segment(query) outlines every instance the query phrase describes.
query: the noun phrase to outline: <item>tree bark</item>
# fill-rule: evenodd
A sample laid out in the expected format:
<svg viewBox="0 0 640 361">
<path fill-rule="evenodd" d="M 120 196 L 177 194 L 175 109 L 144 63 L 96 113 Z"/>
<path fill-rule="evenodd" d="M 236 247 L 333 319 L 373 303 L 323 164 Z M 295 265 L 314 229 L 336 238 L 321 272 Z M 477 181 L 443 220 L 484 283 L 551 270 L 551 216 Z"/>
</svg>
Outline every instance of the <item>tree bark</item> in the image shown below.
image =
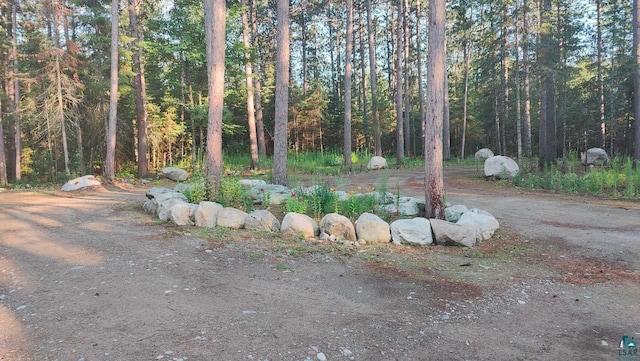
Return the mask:
<svg viewBox="0 0 640 361">
<path fill-rule="evenodd" d="M 425 124 L 424 93 L 422 77 L 422 68 L 421 35 L 421 22 L 422 18 L 421 1 L 417 1 L 416 18 L 416 50 L 417 70 L 419 105 L 420 138 L 421 152 L 424 152 L 424 148 L 425 144 L 424 140 L 425 134 Z"/>
<path fill-rule="evenodd" d="M 21 180 L 21 157 L 22 149 L 21 110 L 21 99 L 19 77 L 19 65 L 17 45 L 17 0 L 13 0 L 11 4 L 11 14 L 12 18 L 11 25 L 12 28 L 10 57 L 12 61 L 12 77 L 9 81 L 13 82 L 13 88 L 14 94 L 12 107 L 14 119 L 14 135 L 15 157 L 15 180 Z"/>
<path fill-rule="evenodd" d="M 604 91 L 603 68 L 603 51 L 602 28 L 602 22 L 603 4 L 602 0 L 596 0 L 596 36 L 597 58 L 597 72 L 598 90 L 599 112 L 601 143 L 601 149 L 606 149 L 606 127 L 605 112 Z"/>
<path fill-rule="evenodd" d="M 404 57 L 402 67 L 403 65 L 403 83 L 404 89 L 403 93 L 404 97 L 404 104 L 403 128 L 404 142 L 403 146 L 405 155 L 409 155 L 411 148 L 410 116 L 411 110 L 411 101 L 410 80 L 411 78 L 409 74 L 410 56 L 410 34 L 408 21 L 409 13 L 408 15 L 409 4 L 409 0 L 403 0 L 402 22 L 403 26 L 403 51 Z"/>
<path fill-rule="evenodd" d="M 4 137 L 3 121 L 2 112 L 2 100 L 0 96 L 0 186 L 5 186 L 8 182 L 7 174 L 6 157 L 6 153 Z"/>
<path fill-rule="evenodd" d="M 640 0 L 633 0 L 633 46 L 634 68 L 634 72 L 633 76 L 634 80 L 634 94 L 633 98 L 634 108 L 635 132 L 634 155 L 635 162 L 640 162 Z"/>
<path fill-rule="evenodd" d="M 139 27 L 138 21 L 139 13 L 139 6 L 143 0 L 129 0 L 129 8 L 130 28 L 134 40 L 132 44 L 133 50 L 132 58 L 133 62 L 133 70 L 135 73 L 134 80 L 134 84 L 136 95 L 135 103 L 137 134 L 137 152 L 138 156 L 137 161 L 138 177 L 142 178 L 148 174 L 148 153 L 147 130 L 147 116 L 146 105 L 147 101 L 146 90 L 146 81 L 141 43 L 143 40 L 143 34 Z"/>
<path fill-rule="evenodd" d="M 403 34 L 403 0 L 397 0 L 397 13 L 396 36 L 396 54 L 397 54 L 395 71 L 396 77 L 396 120 L 396 157 L 398 166 L 404 164 L 404 131 L 403 108 L 403 83 L 404 79 L 403 70 L 404 57 Z"/>
<path fill-rule="evenodd" d="M 353 41 L 353 0 L 346 0 L 347 14 L 346 44 L 345 55 L 345 66 L 344 95 L 345 97 L 344 106 L 344 163 L 346 168 L 350 170 L 352 169 L 351 155 L 352 149 L 352 122 L 351 117 L 352 87 L 352 63 Z"/>
<path fill-rule="evenodd" d="M 531 130 L 531 118 L 530 73 L 529 48 L 529 13 L 528 0 L 523 0 L 523 31 L 522 35 L 523 39 L 523 44 L 522 48 L 523 54 L 523 59 L 522 63 L 523 71 L 523 85 L 524 107 L 523 122 L 524 144 L 524 156 L 528 157 L 532 157 Z"/>
<path fill-rule="evenodd" d="M 115 175 L 116 159 L 115 160 L 116 144 L 117 106 L 118 104 L 118 44 L 119 4 L 119 0 L 112 0 L 111 5 L 111 50 L 110 89 L 110 99 L 109 116 L 107 129 L 106 150 L 105 173 L 105 177 L 110 180 L 114 179 Z"/>
<path fill-rule="evenodd" d="M 554 75 L 552 67 L 556 63 L 552 57 L 553 42 L 552 35 L 552 27 L 549 13 L 551 9 L 551 0 L 543 0 L 541 12 L 540 45 L 538 58 L 541 68 L 540 82 L 541 86 L 540 107 L 539 149 L 539 165 L 541 169 L 547 164 L 551 163 L 557 158 L 556 139 L 556 122 L 555 99 L 555 84 Z"/>
<path fill-rule="evenodd" d="M 242 16 L 243 30 L 243 42 L 245 49 L 245 73 L 247 97 L 247 115 L 249 135 L 250 151 L 251 162 L 250 166 L 252 170 L 258 168 L 258 155 L 257 136 L 254 100 L 255 100 L 253 86 L 253 76 L 251 58 L 249 51 L 251 47 L 251 43 L 249 39 L 249 23 L 247 14 L 247 10 L 243 10 Z M 242 0 L 242 7 L 246 9 L 246 0 Z"/>
<path fill-rule="evenodd" d="M 223 169 L 222 146 L 222 126 L 224 94 L 225 53 L 226 37 L 226 0 L 204 0 L 206 49 L 207 57 L 208 91 L 208 118 L 205 173 L 206 177 L 206 199 L 213 200 L 217 198 Z"/>
<path fill-rule="evenodd" d="M 267 157 L 265 135 L 264 130 L 264 126 L 262 102 L 261 95 L 261 83 L 260 78 L 257 74 L 261 72 L 258 64 L 256 64 L 255 71 L 256 76 L 253 77 L 254 87 L 254 102 L 255 110 L 258 153 L 259 157 Z M 256 45 L 258 36 L 257 9 L 256 0 L 250 0 L 249 7 L 250 5 L 251 19 L 251 31 L 252 45 Z"/>
<path fill-rule="evenodd" d="M 444 109 L 444 97 L 446 76 L 445 39 L 445 0 L 429 0 L 428 66 L 427 71 L 427 108 L 425 150 L 425 199 L 426 203 L 425 214 L 427 218 L 444 219 L 443 153 L 442 132 Z"/>
<path fill-rule="evenodd" d="M 381 131 L 378 104 L 378 98 L 377 79 L 375 50 L 376 50 L 374 38 L 374 32 L 373 25 L 371 0 L 366 0 L 367 21 L 368 43 L 371 91 L 372 103 L 372 112 L 374 132 L 375 156 L 382 156 Z"/>
<path fill-rule="evenodd" d="M 289 73 L 290 57 L 289 4 L 289 0 L 277 0 L 277 30 L 276 41 L 277 45 L 276 60 L 275 113 L 274 148 L 274 161 L 273 180 L 275 184 L 286 185 L 287 181 L 287 163 L 288 123 Z"/>
</svg>

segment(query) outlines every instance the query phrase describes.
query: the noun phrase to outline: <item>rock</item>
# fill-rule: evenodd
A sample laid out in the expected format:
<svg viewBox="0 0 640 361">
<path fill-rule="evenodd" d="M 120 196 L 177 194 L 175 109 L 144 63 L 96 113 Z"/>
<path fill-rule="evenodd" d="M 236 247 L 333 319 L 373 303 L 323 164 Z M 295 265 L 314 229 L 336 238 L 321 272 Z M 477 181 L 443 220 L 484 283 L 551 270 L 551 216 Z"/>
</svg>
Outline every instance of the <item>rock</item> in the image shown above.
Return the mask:
<svg viewBox="0 0 640 361">
<path fill-rule="evenodd" d="M 414 197 L 400 197 L 397 202 L 398 203 L 397 208 L 397 212 L 402 216 L 415 216 L 419 215 L 421 211 L 419 204 L 424 201 Z"/>
<path fill-rule="evenodd" d="M 512 178 L 519 173 L 519 167 L 516 162 L 512 159 L 506 156 L 496 156 L 488 158 L 485 162 L 484 167 L 485 176 L 489 177 L 506 178 Z"/>
<path fill-rule="evenodd" d="M 163 175 L 168 178 L 174 181 L 184 181 L 188 179 L 188 175 L 187 171 L 184 170 L 176 167 L 167 167 L 162 170 Z"/>
<path fill-rule="evenodd" d="M 281 233 L 288 234 L 296 236 L 301 235 L 307 239 L 315 237 L 319 232 L 319 227 L 316 221 L 310 217 L 306 215 L 293 212 L 290 212 L 285 215 L 281 224 Z"/>
<path fill-rule="evenodd" d="M 478 160 L 485 160 L 489 158 L 494 156 L 494 152 L 491 149 L 487 148 L 482 148 L 475 153 L 475 159 Z"/>
<path fill-rule="evenodd" d="M 189 190 L 189 185 L 185 183 L 179 183 L 172 189 L 178 192 L 183 193 L 183 194 Z"/>
<path fill-rule="evenodd" d="M 169 219 L 175 224 L 179 226 L 183 226 L 192 225 L 192 216 L 198 206 L 193 204 L 187 203 L 178 203 L 171 207 L 169 213 L 170 211 Z"/>
<path fill-rule="evenodd" d="M 581 163 L 586 166 L 596 164 L 605 164 L 609 162 L 609 158 L 605 150 L 601 148 L 591 148 L 586 151 L 586 156 L 584 152 L 581 155 Z"/>
<path fill-rule="evenodd" d="M 258 179 L 242 179 L 238 182 L 243 186 L 248 187 L 263 186 L 267 184 L 264 180 Z"/>
<path fill-rule="evenodd" d="M 148 214 L 157 214 L 158 206 L 157 202 L 153 199 L 147 199 L 143 205 L 142 207 L 144 212 Z"/>
<path fill-rule="evenodd" d="M 96 179 L 93 175 L 87 175 L 82 177 L 76 178 L 67 182 L 62 186 L 61 190 L 66 192 L 80 190 L 88 187 L 97 186 L 102 183 Z"/>
<path fill-rule="evenodd" d="M 373 191 L 367 193 L 354 195 L 359 197 L 366 196 L 370 196 L 374 197 L 374 198 L 378 204 L 382 205 L 387 204 L 394 204 L 396 201 L 396 197 L 393 193 L 386 191 L 387 192 Z"/>
<path fill-rule="evenodd" d="M 471 212 L 485 215 L 496 218 L 492 215 L 492 214 L 485 210 L 476 208 L 472 208 L 468 211 Z"/>
<path fill-rule="evenodd" d="M 216 226 L 219 212 L 224 208 L 222 205 L 215 202 L 205 201 L 200 202 L 194 213 L 194 217 L 195 225 L 199 227 L 207 227 L 211 228 Z"/>
<path fill-rule="evenodd" d="M 276 232 L 280 231 L 280 222 L 272 213 L 267 210 L 254 210 L 246 217 L 245 221 L 244 228 L 248 229 L 257 230 L 264 230 Z"/>
<path fill-rule="evenodd" d="M 159 219 L 165 222 L 171 219 L 171 208 L 178 204 L 188 204 L 185 200 L 178 198 L 170 198 L 165 200 L 160 201 L 156 201 L 158 205 L 157 212 Z"/>
<path fill-rule="evenodd" d="M 320 232 L 324 232 L 330 235 L 335 236 L 337 240 L 345 240 L 356 241 L 356 234 L 355 229 L 351 221 L 346 217 L 342 215 L 335 213 L 331 213 L 324 216 L 321 221 L 319 225 Z"/>
<path fill-rule="evenodd" d="M 494 233 L 499 227 L 499 222 L 492 216 L 479 213 L 475 212 L 465 212 L 460 218 L 457 222 L 457 224 L 468 225 L 474 227 L 476 236 L 476 241 L 479 242 L 490 239 Z"/>
<path fill-rule="evenodd" d="M 390 225 L 391 234 L 393 242 L 397 244 L 421 245 L 428 245 L 433 243 L 433 239 L 430 222 L 426 218 L 418 217 L 411 219 L 402 219 L 394 221 Z"/>
<path fill-rule="evenodd" d="M 376 215 L 371 213 L 362 213 L 359 217 L 355 224 L 357 239 L 367 241 L 365 242 L 387 243 L 391 241 L 391 236 L 389 224 Z"/>
<path fill-rule="evenodd" d="M 231 228 L 236 229 L 240 229 L 244 227 L 245 221 L 248 215 L 247 213 L 241 210 L 231 207 L 226 207 L 218 212 L 217 222 L 217 226 Z"/>
<path fill-rule="evenodd" d="M 177 198 L 182 200 L 186 202 L 188 201 L 186 197 L 182 193 L 172 189 L 159 187 L 153 187 L 147 191 L 145 195 L 148 199 L 152 199 L 156 200 L 156 202 L 160 203 L 166 200 L 173 198 Z"/>
<path fill-rule="evenodd" d="M 445 245 L 460 246 L 473 247 L 476 243 L 476 236 L 475 227 L 468 225 L 451 223 L 443 220 L 435 219 L 429 219 L 434 236 L 435 243 L 439 245 Z"/>
<path fill-rule="evenodd" d="M 466 206 L 462 205 L 454 205 L 445 208 L 445 220 L 449 222 L 456 223 L 460 218 L 462 214 L 468 212 L 469 210 Z"/>
<path fill-rule="evenodd" d="M 280 185 L 270 184 L 264 184 L 266 185 L 252 186 L 249 192 L 255 203 L 259 203 L 263 204 L 265 198 L 268 198 L 270 205 L 278 205 L 283 203 L 292 196 L 292 191 L 288 188 L 284 186 Z"/>
<path fill-rule="evenodd" d="M 338 190 L 334 192 L 336 194 L 338 201 L 344 201 L 348 200 L 349 196 L 345 191 Z"/>
<path fill-rule="evenodd" d="M 389 167 L 388 166 L 386 159 L 382 157 L 378 156 L 373 156 L 370 160 L 367 165 L 367 169 L 370 170 L 376 170 L 381 169 Z"/>
</svg>

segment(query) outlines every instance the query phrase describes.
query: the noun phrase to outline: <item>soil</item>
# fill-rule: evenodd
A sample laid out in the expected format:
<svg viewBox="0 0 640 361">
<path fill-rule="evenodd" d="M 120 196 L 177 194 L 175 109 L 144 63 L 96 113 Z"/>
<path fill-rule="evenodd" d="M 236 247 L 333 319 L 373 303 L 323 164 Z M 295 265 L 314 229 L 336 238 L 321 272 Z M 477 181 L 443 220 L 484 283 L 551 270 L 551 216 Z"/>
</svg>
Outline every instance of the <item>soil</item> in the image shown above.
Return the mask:
<svg viewBox="0 0 640 361">
<path fill-rule="evenodd" d="M 0 192 L 0 360 L 458 360 L 617 360 L 618 344 L 623 335 L 640 337 L 640 203 L 525 191 L 500 182 L 481 180 L 472 168 L 445 169 L 447 202 L 488 210 L 502 223 L 496 236 L 473 249 L 434 246 L 418 248 L 379 244 L 317 252 L 322 245 L 302 243 L 294 247 L 274 235 L 216 229 L 208 231 L 162 224 L 141 210 L 145 188 L 109 186 L 70 194 L 58 191 Z M 387 187 L 389 191 L 404 195 L 425 196 L 421 171 L 391 170 L 325 179 L 333 186 L 347 190 Z"/>
</svg>

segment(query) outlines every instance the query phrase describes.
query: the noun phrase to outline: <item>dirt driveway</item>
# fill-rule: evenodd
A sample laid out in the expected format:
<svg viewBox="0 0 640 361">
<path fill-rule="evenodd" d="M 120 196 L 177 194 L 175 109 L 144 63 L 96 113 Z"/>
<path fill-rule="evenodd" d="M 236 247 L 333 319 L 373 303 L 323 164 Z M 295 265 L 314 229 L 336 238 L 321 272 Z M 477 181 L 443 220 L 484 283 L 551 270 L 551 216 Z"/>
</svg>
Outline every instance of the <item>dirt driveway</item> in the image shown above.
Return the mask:
<svg viewBox="0 0 640 361">
<path fill-rule="evenodd" d="M 212 243 L 196 235 L 195 229 L 166 226 L 141 212 L 144 190 L 98 190 L 69 194 L 58 192 L 0 192 L 0 360 L 353 360 L 618 360 L 617 345 L 623 335 L 640 336 L 640 203 L 529 193 L 474 178 L 471 169 L 446 169 L 447 201 L 486 209 L 497 217 L 503 227 L 493 239 L 472 250 L 444 248 L 368 247 L 350 252 L 298 254 L 273 247 L 274 237 L 250 233 L 228 234 L 235 241 Z M 423 195 L 420 171 L 392 171 L 384 173 L 366 173 L 330 181 L 345 187 L 379 187 L 381 182 L 405 195 Z"/>
</svg>

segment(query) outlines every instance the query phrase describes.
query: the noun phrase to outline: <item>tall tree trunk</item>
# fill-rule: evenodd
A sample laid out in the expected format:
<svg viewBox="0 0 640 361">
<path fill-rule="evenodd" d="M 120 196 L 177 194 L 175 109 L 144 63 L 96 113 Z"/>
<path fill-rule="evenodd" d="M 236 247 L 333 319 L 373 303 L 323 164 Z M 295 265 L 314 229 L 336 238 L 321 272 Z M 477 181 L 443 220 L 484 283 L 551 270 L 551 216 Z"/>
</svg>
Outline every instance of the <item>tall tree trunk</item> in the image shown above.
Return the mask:
<svg viewBox="0 0 640 361">
<path fill-rule="evenodd" d="M 110 103 L 106 145 L 105 177 L 110 180 L 114 179 L 115 175 L 116 159 L 115 160 L 116 144 L 117 106 L 118 102 L 118 35 L 119 13 L 119 0 L 112 0 L 111 5 L 111 54 L 110 85 Z"/>
<path fill-rule="evenodd" d="M 470 71 L 470 55 L 471 51 L 470 40 L 470 35 L 469 38 L 465 41 L 463 53 L 464 59 L 464 80 L 463 103 L 463 124 L 462 128 L 461 151 L 460 155 L 461 159 L 465 159 L 466 136 L 468 111 L 469 69 Z"/>
<path fill-rule="evenodd" d="M 508 46 L 507 41 L 508 34 L 506 24 L 508 15 L 507 12 L 507 5 L 505 4 L 503 8 L 503 21 L 501 45 L 502 79 L 502 89 L 503 95 L 501 111 L 501 130 L 500 134 L 502 138 L 501 143 L 502 155 L 507 155 L 506 132 L 506 125 L 509 118 L 509 89 L 508 78 L 509 74 L 508 63 Z"/>
<path fill-rule="evenodd" d="M 361 75 L 360 73 L 361 81 L 362 104 L 363 112 L 363 126 L 365 141 L 364 149 L 368 152 L 370 151 L 371 141 L 370 119 L 369 115 L 367 87 L 366 70 L 365 48 L 364 39 L 364 31 L 365 29 L 362 11 L 359 18 L 360 20 L 359 43 L 360 67 Z"/>
<path fill-rule="evenodd" d="M 254 86 L 254 102 L 255 110 L 258 153 L 259 157 L 267 157 L 264 127 L 263 112 L 261 94 L 261 85 L 260 78 L 257 74 L 261 72 L 258 64 L 256 64 L 255 71 L 256 76 L 253 78 Z M 252 45 L 256 46 L 258 34 L 257 11 L 257 7 L 256 0 L 250 0 L 249 7 L 250 5 L 251 19 L 251 33 Z"/>
<path fill-rule="evenodd" d="M 634 158 L 637 164 L 640 160 L 640 0 L 633 0 L 633 44 L 634 72 L 633 76 L 634 80 L 634 94 L 633 98 L 634 108 L 635 133 L 634 152 Z"/>
<path fill-rule="evenodd" d="M 139 27 L 138 21 L 139 13 L 139 6 L 143 0 L 129 0 L 129 14 L 131 31 L 133 38 L 133 53 L 132 57 L 133 63 L 133 69 L 135 73 L 134 80 L 134 84 L 136 95 L 135 105 L 136 113 L 137 139 L 138 137 L 137 148 L 138 157 L 137 161 L 138 177 L 142 178 L 147 175 L 148 171 L 147 119 L 146 102 L 147 104 L 146 89 L 146 82 L 141 43 L 143 40 L 143 34 Z"/>
<path fill-rule="evenodd" d="M 249 136 L 251 163 L 251 169 L 256 169 L 258 166 L 258 156 L 257 135 L 255 115 L 253 84 L 253 76 L 252 67 L 249 50 L 251 47 L 251 43 L 249 39 L 249 23 L 247 14 L 247 10 L 243 10 L 242 16 L 243 30 L 243 42 L 245 49 L 245 74 L 247 93 L 247 113 Z M 246 9 L 246 0 L 242 0 L 242 7 Z"/>
<path fill-rule="evenodd" d="M 60 52 L 62 51 L 60 41 L 59 27 L 60 9 L 60 5 L 52 0 L 52 4 L 53 14 L 52 13 L 53 23 L 54 47 L 58 50 L 55 55 L 55 65 L 56 87 L 57 110 L 58 120 L 60 124 L 63 148 L 65 172 L 68 177 L 70 177 L 68 144 L 67 140 L 64 103 L 62 88 L 62 73 L 60 61 Z"/>
<path fill-rule="evenodd" d="M 404 60 L 402 66 L 404 67 L 403 71 L 404 101 L 404 115 L 403 119 L 404 129 L 404 154 L 407 155 L 411 152 L 411 138 L 410 125 L 411 99 L 410 80 L 411 78 L 409 74 L 410 58 L 409 48 L 410 42 L 410 36 L 408 20 L 409 14 L 408 15 L 409 2 L 408 0 L 404 0 L 402 15 L 403 32 Z"/>
<path fill-rule="evenodd" d="M 529 48 L 529 16 L 530 10 L 528 6 L 528 0 L 523 0 L 523 44 L 522 48 L 523 54 L 523 60 L 522 64 L 523 70 L 523 84 L 524 106 L 523 122 L 524 144 L 524 154 L 527 158 L 532 156 L 531 131 L 531 118 L 530 73 Z"/>
<path fill-rule="evenodd" d="M 2 100 L 0 96 L 0 186 L 5 186 L 8 182 L 7 174 L 6 157 L 6 153 L 4 137 L 2 106 Z"/>
<path fill-rule="evenodd" d="M 346 0 L 347 14 L 346 44 L 345 55 L 345 77 L 344 86 L 345 90 L 344 115 L 344 159 L 345 167 L 350 170 L 352 169 L 351 155 L 352 149 L 352 122 L 351 117 L 352 87 L 352 63 L 353 41 L 353 0 Z"/>
<path fill-rule="evenodd" d="M 404 57 L 403 34 L 403 0 L 397 0 L 397 13 L 396 36 L 396 54 L 397 54 L 395 71 L 396 77 L 396 116 L 397 120 L 396 125 L 396 157 L 398 166 L 404 164 L 404 131 L 403 108 L 403 83 L 404 79 L 403 70 Z"/>
<path fill-rule="evenodd" d="M 596 36 L 597 58 L 597 72 L 598 90 L 599 112 L 601 143 L 601 148 L 606 149 L 606 125 L 605 114 L 604 91 L 603 68 L 603 51 L 602 28 L 602 22 L 603 4 L 602 0 L 596 0 L 596 13 L 597 17 L 596 26 Z"/>
<path fill-rule="evenodd" d="M 541 86 L 540 109 L 539 148 L 539 165 L 541 169 L 546 164 L 550 164 L 557 158 L 556 139 L 556 122 L 555 99 L 555 85 L 554 74 L 552 68 L 555 62 L 552 56 L 553 42 L 552 28 L 550 16 L 551 4 L 551 0 L 542 0 L 540 36 L 540 42 L 538 59 L 541 67 L 540 82 Z"/>
<path fill-rule="evenodd" d="M 288 101 L 289 95 L 288 91 L 290 68 L 290 43 L 289 19 L 290 15 L 289 10 L 289 0 L 277 0 L 277 30 L 276 41 L 277 45 L 276 60 L 275 113 L 274 148 L 274 158 L 273 183 L 281 185 L 286 185 L 287 181 L 287 155 Z"/>
<path fill-rule="evenodd" d="M 204 0 L 205 30 L 207 61 L 208 89 L 208 116 L 206 160 L 205 172 L 206 176 L 206 199 L 213 200 L 217 198 L 223 169 L 222 146 L 222 126 L 224 90 L 226 28 L 226 0 Z"/>
<path fill-rule="evenodd" d="M 519 167 L 522 168 L 522 140 L 521 97 L 520 89 L 521 85 L 520 80 L 520 28 L 517 17 L 516 19 L 515 24 L 515 67 L 514 71 L 515 73 L 515 87 L 516 125 L 517 147 L 517 158 Z M 518 0 L 516 4 L 516 14 L 520 14 L 521 7 L 519 9 L 520 1 Z"/>
<path fill-rule="evenodd" d="M 372 104 L 372 112 L 374 132 L 375 156 L 382 156 L 381 129 L 378 106 L 377 74 L 376 59 L 375 54 L 376 48 L 374 38 L 374 30 L 373 25 L 371 0 L 366 0 L 367 23 L 368 43 L 370 77 Z"/>
<path fill-rule="evenodd" d="M 11 72 L 12 78 L 8 80 L 14 83 L 13 88 L 14 93 L 12 110 L 13 108 L 14 126 L 15 166 L 15 180 L 21 180 L 21 157 L 22 145 L 21 141 L 22 137 L 21 124 L 21 99 L 19 77 L 19 65 L 17 45 L 17 0 L 13 0 L 11 4 L 11 15 L 12 19 L 11 24 L 12 29 L 10 58 L 12 61 L 11 67 L 13 68 Z"/>
<path fill-rule="evenodd" d="M 445 0 L 429 0 L 428 64 L 427 73 L 427 108 L 425 150 L 425 214 L 427 218 L 444 219 L 444 214 L 443 154 L 442 149 L 442 130 L 444 110 L 444 97 L 446 76 L 445 39 Z"/>
<path fill-rule="evenodd" d="M 417 1 L 416 18 L 416 49 L 417 71 L 419 102 L 420 141 L 421 148 L 421 152 L 424 152 L 425 123 L 424 100 L 424 93 L 422 77 L 422 63 L 421 40 L 421 20 L 422 18 L 421 1 Z"/>
</svg>

